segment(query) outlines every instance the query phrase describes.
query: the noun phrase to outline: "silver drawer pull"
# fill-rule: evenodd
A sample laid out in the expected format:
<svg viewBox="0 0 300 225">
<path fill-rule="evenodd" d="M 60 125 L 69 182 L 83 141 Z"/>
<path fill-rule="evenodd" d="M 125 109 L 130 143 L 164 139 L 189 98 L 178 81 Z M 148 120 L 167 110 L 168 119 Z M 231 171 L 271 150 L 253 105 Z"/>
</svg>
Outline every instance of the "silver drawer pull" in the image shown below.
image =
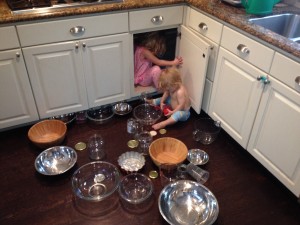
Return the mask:
<svg viewBox="0 0 300 225">
<path fill-rule="evenodd" d="M 205 23 L 201 22 L 198 26 L 201 30 L 206 31 L 208 30 L 208 27 Z"/>
<path fill-rule="evenodd" d="M 300 76 L 299 76 L 295 78 L 295 80 L 296 84 L 300 86 Z"/>
<path fill-rule="evenodd" d="M 151 20 L 152 23 L 156 25 L 158 25 L 162 24 L 164 19 L 163 16 L 154 16 Z"/>
<path fill-rule="evenodd" d="M 85 29 L 83 26 L 76 26 L 74 27 L 73 27 L 70 29 L 70 33 L 74 35 L 84 33 Z"/>
<path fill-rule="evenodd" d="M 250 53 L 250 49 L 246 46 L 243 44 L 239 44 L 237 47 L 237 48 L 241 53 L 245 54 L 249 54 Z"/>
</svg>

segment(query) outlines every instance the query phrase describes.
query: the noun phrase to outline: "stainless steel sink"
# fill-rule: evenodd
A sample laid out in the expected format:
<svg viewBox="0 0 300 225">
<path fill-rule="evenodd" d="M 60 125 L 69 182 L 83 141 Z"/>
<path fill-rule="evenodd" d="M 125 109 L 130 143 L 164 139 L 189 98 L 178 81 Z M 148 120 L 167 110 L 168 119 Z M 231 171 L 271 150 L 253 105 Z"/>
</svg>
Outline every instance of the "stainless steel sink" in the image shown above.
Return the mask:
<svg viewBox="0 0 300 225">
<path fill-rule="evenodd" d="M 287 13 L 288 14 L 281 14 L 263 17 L 249 19 L 249 21 L 257 25 L 261 26 L 289 39 L 296 42 L 300 43 L 300 15 Z"/>
</svg>

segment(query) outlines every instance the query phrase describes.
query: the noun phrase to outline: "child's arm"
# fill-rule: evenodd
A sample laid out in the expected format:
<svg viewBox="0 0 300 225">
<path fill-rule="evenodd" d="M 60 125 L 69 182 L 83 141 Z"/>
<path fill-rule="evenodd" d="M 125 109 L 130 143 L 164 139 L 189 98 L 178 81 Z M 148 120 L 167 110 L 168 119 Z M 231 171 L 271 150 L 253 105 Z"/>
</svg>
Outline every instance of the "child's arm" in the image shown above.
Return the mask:
<svg viewBox="0 0 300 225">
<path fill-rule="evenodd" d="M 148 59 L 150 61 L 154 64 L 160 66 L 175 66 L 180 65 L 184 62 L 183 61 L 182 57 L 176 57 L 174 60 L 170 61 L 166 60 L 162 60 L 156 57 L 152 52 L 147 49 L 144 49 L 143 54 L 144 58 Z"/>
<path fill-rule="evenodd" d="M 167 91 L 166 90 L 163 94 L 163 95 L 160 102 L 160 108 L 163 109 L 164 108 L 165 102 L 169 95 L 169 92 Z"/>
<path fill-rule="evenodd" d="M 175 112 L 183 110 L 185 106 L 186 101 L 186 97 L 185 92 L 181 89 L 178 90 L 176 95 L 178 104 L 173 110 L 169 110 L 169 112 L 165 115 L 168 116 L 169 116 L 175 113 Z"/>
</svg>

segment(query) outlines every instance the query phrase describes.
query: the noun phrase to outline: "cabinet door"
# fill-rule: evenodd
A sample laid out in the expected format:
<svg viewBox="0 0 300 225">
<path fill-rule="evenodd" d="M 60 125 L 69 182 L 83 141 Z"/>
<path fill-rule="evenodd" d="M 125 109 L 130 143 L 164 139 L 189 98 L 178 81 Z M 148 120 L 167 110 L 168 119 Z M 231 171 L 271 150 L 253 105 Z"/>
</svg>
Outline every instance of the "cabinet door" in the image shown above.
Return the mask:
<svg viewBox="0 0 300 225">
<path fill-rule="evenodd" d="M 184 62 L 181 68 L 182 77 L 184 85 L 187 87 L 191 101 L 192 106 L 194 110 L 198 113 L 200 113 L 201 109 L 202 100 L 205 81 L 207 68 L 210 52 L 210 45 L 203 40 L 192 32 L 187 29 L 186 27 L 182 26 L 181 29 L 181 34 L 179 50 L 179 55 L 183 57 Z"/>
<path fill-rule="evenodd" d="M 39 119 L 30 84 L 27 74 L 23 58 L 21 54 L 21 48 L 16 50 L 12 50 L 0 52 L 0 108 L 1 106 L 0 115 L 0 129 L 3 128 L 21 124 Z"/>
<path fill-rule="evenodd" d="M 90 39 L 82 40 L 83 50 L 83 60 L 89 104 L 90 107 L 94 107 L 105 104 L 111 103 L 129 98 L 130 92 L 129 62 L 129 34 L 121 34 L 119 35 L 115 35 Z"/>
<path fill-rule="evenodd" d="M 266 90 L 263 95 L 257 115 L 247 150 L 284 184 L 288 188 L 298 197 L 300 193 L 300 150 L 299 146 L 300 128 L 300 93 L 297 92 L 286 86 L 275 79 L 270 78 L 271 84 L 266 86 Z"/>
<path fill-rule="evenodd" d="M 87 98 L 83 73 L 81 50 L 77 47 L 75 42 L 66 42 L 62 43 L 52 44 L 47 45 L 23 48 L 28 71 L 37 105 L 40 117 L 45 118 L 61 114 L 83 110 L 88 108 Z"/>
<path fill-rule="evenodd" d="M 261 82 L 257 81 L 257 77 L 262 76 L 268 76 L 260 70 L 224 49 L 220 48 L 212 94 L 209 111 L 209 114 L 213 119 L 221 121 L 222 128 L 242 146 L 246 149 L 254 121 L 264 86 Z"/>
</svg>

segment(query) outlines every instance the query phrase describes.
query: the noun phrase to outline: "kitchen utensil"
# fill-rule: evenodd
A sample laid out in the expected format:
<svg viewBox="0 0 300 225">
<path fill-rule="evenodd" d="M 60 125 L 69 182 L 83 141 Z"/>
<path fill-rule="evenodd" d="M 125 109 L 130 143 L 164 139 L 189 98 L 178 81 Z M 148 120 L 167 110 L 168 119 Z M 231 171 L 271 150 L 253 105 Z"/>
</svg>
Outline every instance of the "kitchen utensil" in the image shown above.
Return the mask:
<svg viewBox="0 0 300 225">
<path fill-rule="evenodd" d="M 153 195 L 152 197 L 153 189 L 153 185 L 151 181 L 148 177 L 143 174 L 139 173 L 133 173 L 123 177 L 124 178 L 120 181 L 119 190 L 118 188 L 119 194 L 121 198 L 121 202 L 124 209 L 130 212 L 137 214 L 139 214 L 148 210 L 152 206 L 151 201 L 151 199 L 153 203 Z"/>
<path fill-rule="evenodd" d="M 104 124 L 111 120 L 114 115 L 114 113 L 112 107 L 113 106 L 107 105 L 103 106 L 102 106 L 90 109 L 87 112 L 87 117 L 92 123 L 97 124 Z"/>
<path fill-rule="evenodd" d="M 202 118 L 200 119 L 195 121 L 194 126 L 193 134 L 193 138 L 195 141 L 199 141 L 203 144 L 207 145 L 210 144 L 215 141 L 221 129 L 220 123 L 219 121 L 215 121 L 210 118 Z"/>
<path fill-rule="evenodd" d="M 163 163 L 168 163 L 177 165 L 182 163 L 186 158 L 188 153 L 188 150 L 185 144 L 179 140 L 174 138 L 169 137 L 165 137 L 163 138 L 159 138 L 152 142 L 149 148 L 149 152 L 150 156 L 154 163 L 158 166 Z"/>
<path fill-rule="evenodd" d="M 242 4 L 246 10 L 246 13 L 251 14 L 257 15 L 261 16 L 271 14 L 273 9 L 274 5 L 281 1 L 279 0 L 242 0 Z"/>
<path fill-rule="evenodd" d="M 95 160 L 102 160 L 105 156 L 104 141 L 103 137 L 99 134 L 94 134 L 89 138 L 87 146 L 89 154 L 90 159 Z"/>
<path fill-rule="evenodd" d="M 159 208 L 160 213 L 165 220 L 170 224 L 175 225 L 209 225 L 213 224 L 216 220 L 218 216 L 219 212 L 219 206 L 216 198 L 210 190 L 204 186 L 196 182 L 187 180 L 179 180 L 164 187 L 159 196 L 158 202 Z"/>
<path fill-rule="evenodd" d="M 142 104 L 134 108 L 133 113 L 135 118 L 143 125 L 152 125 L 158 121 L 161 117 L 162 115 L 162 111 L 158 108 L 152 105 L 145 103 L 146 104 Z"/>
<path fill-rule="evenodd" d="M 74 149 L 71 148 L 66 146 L 56 146 L 54 147 L 48 148 L 38 155 L 36 159 L 34 164 L 37 171 L 38 172 L 44 175 L 50 175 L 48 176 L 63 174 L 74 166 L 77 160 L 77 154 Z"/>
<path fill-rule="evenodd" d="M 119 156 L 118 161 L 119 166 L 124 170 L 127 172 L 136 172 L 140 170 L 145 164 L 145 159 L 143 155 L 137 152 L 131 151 L 130 152 L 126 152 Z"/>
<path fill-rule="evenodd" d="M 189 162 L 195 165 L 203 165 L 207 163 L 209 159 L 209 158 L 208 154 L 204 151 L 200 149 L 190 149 L 188 152 L 187 159 Z"/>
<path fill-rule="evenodd" d="M 81 213 L 88 216 L 95 217 L 102 216 L 113 211 L 117 208 L 119 200 L 117 190 L 119 186 L 120 178 L 120 173 L 116 166 L 110 163 L 102 161 L 98 161 L 96 162 L 92 162 L 84 165 L 77 170 L 76 170 L 71 179 L 72 183 L 72 188 L 74 196 L 74 204 L 76 209 Z"/>
<path fill-rule="evenodd" d="M 67 131 L 67 127 L 65 123 L 59 120 L 45 120 L 40 122 L 39 122 L 31 127 L 28 132 L 28 137 L 32 143 L 36 145 L 37 147 L 46 149 L 53 146 L 60 145 L 63 141 L 65 137 Z"/>
</svg>

